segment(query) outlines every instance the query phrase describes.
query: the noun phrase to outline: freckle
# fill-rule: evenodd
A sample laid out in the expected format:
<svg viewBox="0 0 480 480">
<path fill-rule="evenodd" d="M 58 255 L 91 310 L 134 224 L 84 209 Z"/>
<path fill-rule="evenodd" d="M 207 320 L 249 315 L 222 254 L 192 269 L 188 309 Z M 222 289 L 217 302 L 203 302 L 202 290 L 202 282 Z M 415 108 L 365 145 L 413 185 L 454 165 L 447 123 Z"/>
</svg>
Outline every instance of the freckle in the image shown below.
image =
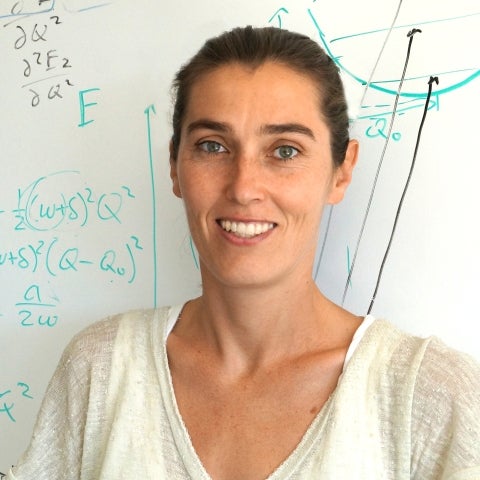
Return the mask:
<svg viewBox="0 0 480 480">
<path fill-rule="evenodd" d="M 318 408 L 315 406 L 311 408 L 310 411 L 311 414 L 316 414 L 318 412 Z"/>
</svg>

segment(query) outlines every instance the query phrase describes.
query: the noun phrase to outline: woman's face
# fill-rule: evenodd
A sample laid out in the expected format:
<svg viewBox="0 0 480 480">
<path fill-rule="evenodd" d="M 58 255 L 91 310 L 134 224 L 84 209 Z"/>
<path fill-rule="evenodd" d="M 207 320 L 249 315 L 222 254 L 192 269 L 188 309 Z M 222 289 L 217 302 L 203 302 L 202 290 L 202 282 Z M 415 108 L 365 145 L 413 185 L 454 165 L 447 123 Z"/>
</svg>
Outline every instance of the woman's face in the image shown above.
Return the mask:
<svg viewBox="0 0 480 480">
<path fill-rule="evenodd" d="M 324 205 L 340 201 L 349 182 L 356 157 L 357 143 L 351 142 L 343 165 L 335 169 L 331 158 L 329 130 L 318 109 L 319 100 L 316 86 L 310 78 L 280 64 L 266 63 L 255 69 L 238 64 L 226 65 L 200 77 L 193 85 L 182 128 L 177 160 L 170 162 L 174 193 L 183 200 L 192 237 L 198 250 L 204 282 L 207 276 L 226 285 L 247 287 L 266 285 L 290 279 L 294 276 L 311 278 L 320 220 Z"/>
</svg>

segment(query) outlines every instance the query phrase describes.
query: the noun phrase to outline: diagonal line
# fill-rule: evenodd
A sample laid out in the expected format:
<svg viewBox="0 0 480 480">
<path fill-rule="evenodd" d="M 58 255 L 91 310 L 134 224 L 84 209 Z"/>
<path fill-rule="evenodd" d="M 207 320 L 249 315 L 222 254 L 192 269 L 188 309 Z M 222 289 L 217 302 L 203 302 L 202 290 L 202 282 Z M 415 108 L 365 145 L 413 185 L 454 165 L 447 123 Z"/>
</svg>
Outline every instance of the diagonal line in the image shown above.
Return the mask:
<svg viewBox="0 0 480 480">
<path fill-rule="evenodd" d="M 389 128 L 377 168 L 369 199 L 362 223 L 359 236 L 356 245 L 351 267 L 344 289 L 342 300 L 342 306 L 344 303 L 354 269 L 359 248 L 361 242 L 368 217 L 375 192 L 386 151 L 389 143 L 398 105 L 401 90 L 404 81 L 409 60 L 412 42 L 415 33 L 420 32 L 420 30 L 414 29 L 408 33 L 409 40 L 406 57 L 403 70 L 396 95 L 392 114 L 390 119 Z"/>
</svg>

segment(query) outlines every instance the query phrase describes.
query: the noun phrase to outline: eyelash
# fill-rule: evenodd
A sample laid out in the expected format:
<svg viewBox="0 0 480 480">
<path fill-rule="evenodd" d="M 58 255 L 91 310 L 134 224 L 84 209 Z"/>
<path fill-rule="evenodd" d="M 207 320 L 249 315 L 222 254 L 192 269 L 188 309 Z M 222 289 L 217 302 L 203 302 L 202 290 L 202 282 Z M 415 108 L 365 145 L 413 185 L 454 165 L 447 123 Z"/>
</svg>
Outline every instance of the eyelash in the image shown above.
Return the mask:
<svg viewBox="0 0 480 480">
<path fill-rule="evenodd" d="M 206 141 L 202 141 L 197 144 L 198 148 L 204 153 L 206 154 L 213 155 L 227 152 L 227 150 L 223 145 L 218 142 L 211 140 L 204 140 Z M 215 146 L 215 148 L 219 149 L 220 147 L 221 151 L 215 150 L 209 150 L 209 146 Z"/>
<path fill-rule="evenodd" d="M 273 151 L 273 157 L 285 162 L 293 161 L 296 156 L 300 153 L 299 149 L 290 145 L 286 144 L 276 147 Z M 202 152 L 208 155 L 215 155 L 228 152 L 228 150 L 220 143 L 216 141 L 212 140 L 205 140 L 198 143 L 197 146 Z M 291 151 L 289 156 L 282 156 L 280 153 L 281 149 L 287 149 Z M 211 147 L 214 147 L 214 150 L 210 150 Z"/>
<path fill-rule="evenodd" d="M 279 159 L 285 162 L 291 161 L 300 153 L 299 149 L 296 148 L 290 145 L 286 144 L 287 145 L 281 145 L 274 150 L 274 156 Z M 288 149 L 292 151 L 291 153 L 288 157 L 284 157 L 279 154 L 280 149 Z M 279 152 L 276 155 L 275 152 Z"/>
</svg>

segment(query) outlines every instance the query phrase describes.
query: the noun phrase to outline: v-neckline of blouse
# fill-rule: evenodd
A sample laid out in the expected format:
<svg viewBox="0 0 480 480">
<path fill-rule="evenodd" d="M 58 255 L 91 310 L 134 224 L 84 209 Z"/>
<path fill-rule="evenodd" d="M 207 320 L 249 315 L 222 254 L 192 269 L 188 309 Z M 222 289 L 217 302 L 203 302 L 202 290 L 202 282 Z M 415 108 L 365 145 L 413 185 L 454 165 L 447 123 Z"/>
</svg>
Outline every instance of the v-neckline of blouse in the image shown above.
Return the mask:
<svg viewBox="0 0 480 480">
<path fill-rule="evenodd" d="M 205 468 L 194 447 L 188 430 L 184 422 L 177 403 L 168 359 L 167 346 L 167 339 L 175 324 L 184 305 L 179 305 L 170 308 L 164 322 L 155 321 L 156 331 L 154 337 L 163 339 L 155 345 L 162 347 L 155 356 L 160 374 L 161 388 L 169 423 L 172 430 L 172 434 L 187 471 L 191 477 L 200 480 L 213 480 Z M 336 388 L 324 404 L 304 433 L 300 441 L 292 451 L 265 480 L 279 480 L 286 479 L 296 471 L 301 463 L 314 445 L 317 439 L 321 436 L 334 404 L 334 399 L 346 367 L 339 378 Z M 372 319 L 367 322 L 362 322 L 354 337 L 361 332 L 360 341 L 365 330 L 370 326 Z M 355 347 L 359 345 L 357 341 Z"/>
</svg>

